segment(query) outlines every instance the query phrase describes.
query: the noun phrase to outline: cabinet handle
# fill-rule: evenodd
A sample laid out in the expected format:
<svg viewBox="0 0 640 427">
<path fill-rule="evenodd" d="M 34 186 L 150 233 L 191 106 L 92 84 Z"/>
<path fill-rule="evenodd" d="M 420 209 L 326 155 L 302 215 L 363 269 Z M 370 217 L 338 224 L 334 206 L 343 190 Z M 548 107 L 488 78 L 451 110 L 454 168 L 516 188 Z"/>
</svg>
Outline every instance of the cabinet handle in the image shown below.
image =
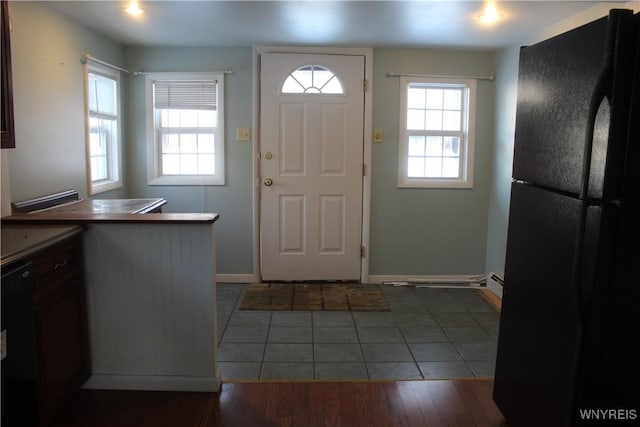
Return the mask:
<svg viewBox="0 0 640 427">
<path fill-rule="evenodd" d="M 56 264 L 54 267 L 54 270 L 58 270 L 58 269 L 66 267 L 69 262 L 72 259 L 70 258 L 69 258 L 64 261 L 64 262 Z"/>
</svg>

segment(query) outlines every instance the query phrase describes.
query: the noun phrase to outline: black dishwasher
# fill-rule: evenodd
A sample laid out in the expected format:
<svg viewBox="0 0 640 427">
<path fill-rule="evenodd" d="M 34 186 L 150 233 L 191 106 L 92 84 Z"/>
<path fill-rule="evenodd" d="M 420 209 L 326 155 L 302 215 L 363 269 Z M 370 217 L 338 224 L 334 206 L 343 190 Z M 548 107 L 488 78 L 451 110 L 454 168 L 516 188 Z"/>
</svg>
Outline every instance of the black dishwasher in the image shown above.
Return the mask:
<svg viewBox="0 0 640 427">
<path fill-rule="evenodd" d="M 1 314 L 2 348 L 1 375 L 2 381 L 1 399 L 2 427 L 18 426 L 37 426 L 37 381 L 35 313 L 34 297 L 35 285 L 33 266 L 29 263 L 15 263 L 2 268 L 1 287 Z"/>
</svg>

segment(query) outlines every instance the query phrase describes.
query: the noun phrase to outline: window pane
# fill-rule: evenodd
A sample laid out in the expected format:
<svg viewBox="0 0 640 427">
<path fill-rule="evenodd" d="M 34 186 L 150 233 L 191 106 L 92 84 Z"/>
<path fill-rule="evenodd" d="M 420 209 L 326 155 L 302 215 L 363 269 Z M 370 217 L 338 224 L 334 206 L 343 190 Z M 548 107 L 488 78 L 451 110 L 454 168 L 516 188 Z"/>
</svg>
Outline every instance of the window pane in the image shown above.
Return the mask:
<svg viewBox="0 0 640 427">
<path fill-rule="evenodd" d="M 198 156 L 198 174 L 215 174 L 215 157 L 213 154 L 209 155 L 202 155 L 202 154 Z"/>
<path fill-rule="evenodd" d="M 307 67 L 296 70 L 291 74 L 305 89 L 311 87 L 312 87 L 312 72 L 311 67 Z"/>
<path fill-rule="evenodd" d="M 461 130 L 461 113 L 457 111 L 443 111 L 443 130 L 450 130 L 457 131 Z"/>
<path fill-rule="evenodd" d="M 408 153 L 409 156 L 424 156 L 425 152 L 425 136 L 409 136 Z"/>
<path fill-rule="evenodd" d="M 197 153 L 198 151 L 197 137 L 196 134 L 182 134 L 180 137 L 180 153 Z"/>
<path fill-rule="evenodd" d="M 426 123 L 425 130 L 442 130 L 442 111 L 438 110 L 426 110 Z"/>
<path fill-rule="evenodd" d="M 198 134 L 198 153 L 215 153 L 215 139 L 213 134 Z"/>
<path fill-rule="evenodd" d="M 407 115 L 407 129 L 414 130 L 425 130 L 425 121 L 424 110 L 408 110 Z"/>
<path fill-rule="evenodd" d="M 426 164 L 425 177 L 433 177 L 437 178 L 442 177 L 442 165 L 441 158 L 426 158 L 425 162 Z"/>
<path fill-rule="evenodd" d="M 443 89 L 427 89 L 427 95 L 426 107 L 430 109 L 442 109 L 443 103 Z"/>
<path fill-rule="evenodd" d="M 324 69 L 319 69 L 315 68 L 313 75 L 313 86 L 319 88 L 324 87 L 330 79 L 334 77 L 333 73 L 328 70 Z"/>
<path fill-rule="evenodd" d="M 285 81 L 282 88 L 282 92 L 285 93 L 304 93 L 304 88 L 296 79 L 291 76 L 289 76 Z"/>
<path fill-rule="evenodd" d="M 96 156 L 91 158 L 91 180 L 96 181 L 103 180 L 108 178 L 107 171 L 107 160 L 106 156 Z"/>
<path fill-rule="evenodd" d="M 217 111 L 207 110 L 198 110 L 198 127 L 217 127 Z"/>
<path fill-rule="evenodd" d="M 462 108 L 461 102 L 462 102 L 462 89 L 449 89 L 444 91 L 444 102 L 443 109 L 461 110 Z"/>
<path fill-rule="evenodd" d="M 344 93 L 344 90 L 340 81 L 334 76 L 333 75 L 332 79 L 327 82 L 327 84 L 322 87 L 322 93 L 329 94 L 340 94 Z"/>
<path fill-rule="evenodd" d="M 180 117 L 180 127 L 198 127 L 198 122 L 199 110 L 178 110 Z"/>
<path fill-rule="evenodd" d="M 425 109 L 425 89 L 419 88 L 412 88 L 410 87 L 407 92 L 407 107 L 412 108 Z"/>
<path fill-rule="evenodd" d="M 436 136 L 428 136 L 426 143 L 426 154 L 429 156 L 442 156 L 443 150 L 442 137 Z"/>
<path fill-rule="evenodd" d="M 452 178 L 457 178 L 459 175 L 459 158 L 444 158 L 442 164 L 443 164 L 442 175 L 443 177 Z"/>
<path fill-rule="evenodd" d="M 162 173 L 169 175 L 176 175 L 180 174 L 180 155 L 176 154 L 164 154 L 162 157 Z"/>
<path fill-rule="evenodd" d="M 460 153 L 460 141 L 459 137 L 444 137 L 444 146 L 443 155 L 448 156 L 459 157 Z"/>
<path fill-rule="evenodd" d="M 198 173 L 198 156 L 194 154 L 184 154 L 180 156 L 180 173 L 185 174 L 194 175 Z"/>
<path fill-rule="evenodd" d="M 409 157 L 408 162 L 408 177 L 424 177 L 425 169 L 424 157 Z"/>
<path fill-rule="evenodd" d="M 180 134 L 161 134 L 162 142 L 162 153 L 180 153 Z"/>
<path fill-rule="evenodd" d="M 166 116 L 167 120 L 162 122 L 162 126 L 165 127 L 179 127 L 181 126 L 179 110 L 166 110 Z"/>
<path fill-rule="evenodd" d="M 106 155 L 106 144 L 101 140 L 99 130 L 95 128 L 91 130 L 90 137 L 90 156 Z"/>
<path fill-rule="evenodd" d="M 117 82 L 113 79 L 97 74 L 89 73 L 88 76 L 89 102 L 89 107 L 90 111 L 113 115 L 117 115 Z"/>
</svg>

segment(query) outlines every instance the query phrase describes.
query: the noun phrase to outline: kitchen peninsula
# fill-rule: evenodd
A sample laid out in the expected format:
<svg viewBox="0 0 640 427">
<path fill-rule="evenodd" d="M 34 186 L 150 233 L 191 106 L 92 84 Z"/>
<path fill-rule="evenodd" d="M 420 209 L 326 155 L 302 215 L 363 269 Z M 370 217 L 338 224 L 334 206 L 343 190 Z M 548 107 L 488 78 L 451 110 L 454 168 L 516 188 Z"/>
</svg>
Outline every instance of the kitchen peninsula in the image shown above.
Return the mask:
<svg viewBox="0 0 640 427">
<path fill-rule="evenodd" d="M 2 218 L 2 226 L 33 228 L 56 225 L 72 225 L 82 227 L 91 365 L 91 375 L 83 387 L 99 389 L 175 390 L 186 391 L 218 391 L 221 381 L 217 363 L 215 265 L 215 224 L 220 215 L 213 213 L 135 213 L 130 208 L 141 200 L 155 212 L 164 204 L 164 200 L 124 199 L 113 201 L 76 201 L 27 213 L 18 213 Z"/>
</svg>

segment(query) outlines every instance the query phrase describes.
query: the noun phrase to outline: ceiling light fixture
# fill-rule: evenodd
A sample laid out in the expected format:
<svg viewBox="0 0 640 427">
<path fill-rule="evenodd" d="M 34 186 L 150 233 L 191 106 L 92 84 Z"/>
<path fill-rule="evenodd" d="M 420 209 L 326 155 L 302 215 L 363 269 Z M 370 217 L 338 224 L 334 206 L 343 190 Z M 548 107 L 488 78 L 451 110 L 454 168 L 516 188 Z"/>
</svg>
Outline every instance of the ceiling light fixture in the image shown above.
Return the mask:
<svg viewBox="0 0 640 427">
<path fill-rule="evenodd" d="M 125 12 L 133 16 L 139 16 L 143 14 L 144 13 L 143 9 L 140 8 L 138 2 L 136 1 L 131 1 L 128 6 L 125 10 Z"/>
<path fill-rule="evenodd" d="M 483 12 L 479 16 L 478 14 L 478 19 L 483 23 L 488 24 L 492 24 L 500 20 L 502 16 L 498 11 L 494 2 L 492 1 L 486 1 Z"/>
</svg>

